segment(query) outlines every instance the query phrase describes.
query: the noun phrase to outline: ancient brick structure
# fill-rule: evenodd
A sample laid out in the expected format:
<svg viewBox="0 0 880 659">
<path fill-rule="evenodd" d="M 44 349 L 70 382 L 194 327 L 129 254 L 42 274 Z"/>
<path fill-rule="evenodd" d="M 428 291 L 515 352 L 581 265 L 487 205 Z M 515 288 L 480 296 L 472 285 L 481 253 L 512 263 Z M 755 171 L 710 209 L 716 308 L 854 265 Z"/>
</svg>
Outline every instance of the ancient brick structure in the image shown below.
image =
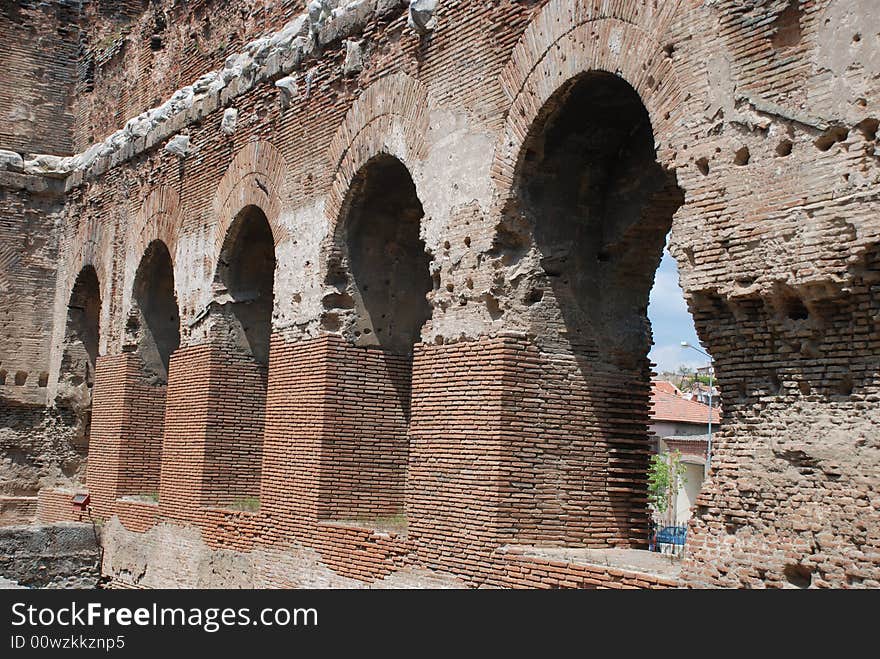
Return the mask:
<svg viewBox="0 0 880 659">
<path fill-rule="evenodd" d="M 103 521 L 104 573 L 118 585 L 575 587 L 784 586 L 880 587 L 880 380 L 880 146 L 880 19 L 867 0 L 416 0 L 181 2 L 173 0 L 6 2 L 0 10 L 0 36 L 10 45 L 0 87 L 0 488 L 16 520 L 28 510 L 51 521 L 81 515 L 64 501 L 70 491 L 89 491 L 93 517 Z M 666 236 L 702 341 L 714 357 L 725 409 L 711 468 L 692 521 L 680 575 L 611 559 L 647 546 L 646 472 L 651 333 L 645 307 Z"/>
</svg>

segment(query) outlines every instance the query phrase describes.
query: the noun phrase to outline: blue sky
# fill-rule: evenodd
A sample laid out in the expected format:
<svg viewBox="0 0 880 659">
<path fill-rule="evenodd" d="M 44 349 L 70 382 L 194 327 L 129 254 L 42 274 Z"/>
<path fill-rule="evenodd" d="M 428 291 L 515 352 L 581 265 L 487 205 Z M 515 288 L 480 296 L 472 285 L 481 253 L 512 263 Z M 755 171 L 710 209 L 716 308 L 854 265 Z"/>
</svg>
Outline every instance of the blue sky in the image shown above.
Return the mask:
<svg viewBox="0 0 880 659">
<path fill-rule="evenodd" d="M 676 371 L 681 364 L 693 368 L 705 366 L 708 360 L 695 351 L 681 347 L 681 341 L 686 341 L 705 350 L 699 343 L 695 330 L 692 317 L 688 311 L 679 282 L 677 264 L 665 247 L 663 255 L 650 296 L 648 315 L 652 325 L 654 344 L 649 354 L 649 358 L 658 365 L 654 370 L 660 373 L 667 371 Z"/>
</svg>

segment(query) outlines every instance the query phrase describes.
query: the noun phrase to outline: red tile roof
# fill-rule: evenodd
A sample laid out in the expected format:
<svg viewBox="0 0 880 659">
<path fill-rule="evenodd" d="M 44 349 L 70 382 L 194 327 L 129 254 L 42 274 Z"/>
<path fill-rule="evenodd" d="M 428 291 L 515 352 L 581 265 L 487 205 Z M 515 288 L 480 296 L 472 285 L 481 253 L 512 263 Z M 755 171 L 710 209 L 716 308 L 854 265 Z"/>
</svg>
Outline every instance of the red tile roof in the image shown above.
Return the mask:
<svg viewBox="0 0 880 659">
<path fill-rule="evenodd" d="M 709 414 L 709 407 L 702 403 L 682 398 L 676 387 L 667 381 L 652 381 L 651 419 L 655 421 L 668 421 L 690 423 L 707 423 Z M 712 407 L 712 424 L 718 424 L 720 420 L 719 409 Z"/>
</svg>

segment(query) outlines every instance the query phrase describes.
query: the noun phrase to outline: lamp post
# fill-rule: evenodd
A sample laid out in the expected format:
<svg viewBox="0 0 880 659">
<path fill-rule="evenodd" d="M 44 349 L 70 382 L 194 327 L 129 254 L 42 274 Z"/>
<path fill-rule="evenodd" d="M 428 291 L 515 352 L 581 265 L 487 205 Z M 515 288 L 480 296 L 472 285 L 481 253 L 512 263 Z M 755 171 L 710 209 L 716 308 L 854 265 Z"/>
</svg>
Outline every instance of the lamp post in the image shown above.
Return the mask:
<svg viewBox="0 0 880 659">
<path fill-rule="evenodd" d="M 706 472 L 708 473 L 711 464 L 712 446 L 712 391 L 713 375 L 712 358 L 709 354 L 683 340 L 680 347 L 692 349 L 710 359 L 708 368 L 709 376 L 708 407 L 709 407 L 708 416 L 708 437 L 706 463 Z"/>
</svg>

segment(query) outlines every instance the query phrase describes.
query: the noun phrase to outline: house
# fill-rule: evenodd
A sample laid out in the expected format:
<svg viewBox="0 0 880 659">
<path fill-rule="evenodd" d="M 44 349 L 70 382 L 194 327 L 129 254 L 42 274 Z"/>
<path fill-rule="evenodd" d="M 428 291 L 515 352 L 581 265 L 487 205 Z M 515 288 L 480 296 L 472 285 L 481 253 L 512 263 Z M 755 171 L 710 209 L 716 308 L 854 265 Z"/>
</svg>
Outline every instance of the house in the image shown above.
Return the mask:
<svg viewBox="0 0 880 659">
<path fill-rule="evenodd" d="M 684 483 L 679 492 L 670 515 L 674 522 L 679 525 L 686 524 L 706 473 L 706 466 L 709 448 L 709 426 L 710 412 L 713 433 L 720 421 L 720 410 L 695 400 L 690 400 L 671 382 L 659 380 L 652 382 L 650 433 L 657 439 L 653 450 L 658 453 L 679 452 L 685 468 Z"/>
</svg>

